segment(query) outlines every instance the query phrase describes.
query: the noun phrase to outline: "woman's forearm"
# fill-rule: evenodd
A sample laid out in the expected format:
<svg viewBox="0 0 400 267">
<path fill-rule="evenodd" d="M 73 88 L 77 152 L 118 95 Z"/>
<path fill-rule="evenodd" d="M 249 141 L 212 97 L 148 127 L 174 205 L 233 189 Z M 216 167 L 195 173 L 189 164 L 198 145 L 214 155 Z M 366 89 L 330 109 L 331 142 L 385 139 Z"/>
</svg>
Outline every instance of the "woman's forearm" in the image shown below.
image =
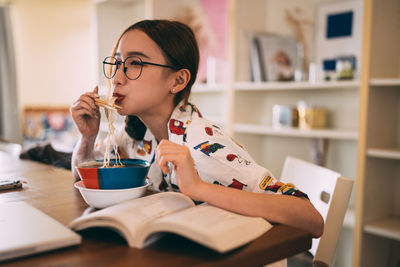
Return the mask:
<svg viewBox="0 0 400 267">
<path fill-rule="evenodd" d="M 244 215 L 262 217 L 271 222 L 284 224 L 296 227 L 310 232 L 315 237 L 320 237 L 323 232 L 324 222 L 322 217 L 319 213 L 308 200 L 292 196 L 272 194 L 265 194 L 248 192 L 236 189 L 229 188 L 218 185 L 206 183 L 202 182 L 195 194 L 191 197 L 197 200 L 207 202 L 213 205 Z"/>
<path fill-rule="evenodd" d="M 84 138 L 86 137 L 81 137 L 75 147 L 72 154 L 71 165 L 71 167 L 74 177 L 77 178 L 79 177 L 75 169 L 75 165 L 76 166 L 83 162 L 91 160 L 94 160 L 94 156 L 93 152 L 94 148 L 94 144 L 96 139 L 96 137 Z"/>
</svg>

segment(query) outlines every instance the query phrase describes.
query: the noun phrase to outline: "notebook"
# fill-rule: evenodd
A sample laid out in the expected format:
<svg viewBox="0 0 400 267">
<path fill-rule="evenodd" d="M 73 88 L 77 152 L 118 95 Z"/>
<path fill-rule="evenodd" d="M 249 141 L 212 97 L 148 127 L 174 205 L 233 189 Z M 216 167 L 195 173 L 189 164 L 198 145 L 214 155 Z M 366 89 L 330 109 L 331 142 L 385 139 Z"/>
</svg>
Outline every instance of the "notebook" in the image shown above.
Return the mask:
<svg viewBox="0 0 400 267">
<path fill-rule="evenodd" d="M 0 203 L 0 261 L 37 253 L 50 250 L 78 244 L 81 242 L 81 237 L 70 229 L 34 207 L 24 202 L 9 202 L 7 203 Z"/>
</svg>

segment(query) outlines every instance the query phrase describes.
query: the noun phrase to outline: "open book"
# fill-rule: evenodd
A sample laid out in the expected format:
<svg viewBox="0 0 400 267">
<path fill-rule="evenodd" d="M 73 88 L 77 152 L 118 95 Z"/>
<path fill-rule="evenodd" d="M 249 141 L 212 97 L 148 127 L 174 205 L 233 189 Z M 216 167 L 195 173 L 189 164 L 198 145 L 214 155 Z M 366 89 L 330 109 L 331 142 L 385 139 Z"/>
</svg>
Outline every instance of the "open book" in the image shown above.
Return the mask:
<svg viewBox="0 0 400 267">
<path fill-rule="evenodd" d="M 142 248 L 156 240 L 158 236 L 162 233 L 168 232 L 180 235 L 222 253 L 231 250 L 247 243 L 255 239 L 260 236 L 272 227 L 270 223 L 261 218 L 244 216 L 215 207 L 204 203 L 196 206 L 192 200 L 183 194 L 174 192 L 163 192 L 140 198 L 131 200 L 88 214 L 83 215 L 71 222 L 70 226 L 73 230 L 78 231 L 92 227 L 108 227 L 122 235 L 127 241 L 130 247 Z"/>
</svg>

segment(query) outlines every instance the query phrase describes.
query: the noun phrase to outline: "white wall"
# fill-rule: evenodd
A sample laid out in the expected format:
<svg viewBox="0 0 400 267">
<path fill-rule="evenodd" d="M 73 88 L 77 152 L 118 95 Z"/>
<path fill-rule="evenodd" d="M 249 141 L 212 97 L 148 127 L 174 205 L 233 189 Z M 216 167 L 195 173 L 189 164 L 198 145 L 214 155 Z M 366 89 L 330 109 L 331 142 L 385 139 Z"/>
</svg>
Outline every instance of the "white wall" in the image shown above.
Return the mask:
<svg viewBox="0 0 400 267">
<path fill-rule="evenodd" d="M 126 28 L 136 22 L 145 18 L 145 7 L 143 1 L 130 2 L 117 1 L 113 2 L 102 2 L 96 5 L 97 41 L 98 49 L 97 60 L 99 64 L 105 57 L 110 56 L 113 48 L 118 38 Z M 107 94 L 107 88 L 106 90 L 107 81 L 103 74 L 102 65 L 97 64 L 98 79 L 101 86 L 100 90 L 102 94 Z"/>
<path fill-rule="evenodd" d="M 95 72 L 96 68 L 96 57 L 95 34 L 93 25 L 94 17 L 94 8 L 91 0 L 14 0 L 12 4 L 12 19 L 15 43 L 18 91 L 19 102 L 21 106 L 69 106 L 81 93 L 94 88 L 96 80 Z"/>
<path fill-rule="evenodd" d="M 236 59 L 235 72 L 234 76 L 236 81 L 251 81 L 250 56 L 250 46 L 249 46 L 253 31 L 254 32 L 266 32 L 266 0 L 252 0 L 250 1 L 236 1 L 235 25 L 236 29 L 235 35 L 236 41 L 235 47 Z"/>
<path fill-rule="evenodd" d="M 294 31 L 290 26 L 286 18 L 286 11 L 289 11 L 294 18 L 302 25 L 301 28 L 303 32 L 306 44 L 306 49 L 305 53 L 307 53 L 309 61 L 313 63 L 313 53 L 312 55 L 314 44 L 314 27 L 315 9 L 318 3 L 324 2 L 320 0 L 308 0 L 304 1 L 292 0 L 279 1 L 273 0 L 267 0 L 267 4 L 266 23 L 268 32 L 280 34 L 285 35 L 294 35 Z"/>
</svg>

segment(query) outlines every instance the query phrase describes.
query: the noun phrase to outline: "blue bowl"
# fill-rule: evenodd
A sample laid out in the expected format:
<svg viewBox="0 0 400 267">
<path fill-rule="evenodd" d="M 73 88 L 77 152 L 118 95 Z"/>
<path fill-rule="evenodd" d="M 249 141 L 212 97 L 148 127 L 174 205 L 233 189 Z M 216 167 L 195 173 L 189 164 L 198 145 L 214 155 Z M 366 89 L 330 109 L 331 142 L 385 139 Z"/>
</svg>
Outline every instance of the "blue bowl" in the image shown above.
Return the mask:
<svg viewBox="0 0 400 267">
<path fill-rule="evenodd" d="M 86 188 L 95 189 L 122 189 L 138 187 L 145 185 L 145 181 L 151 164 L 147 161 L 138 159 L 121 159 L 121 163 L 125 165 L 125 167 L 112 168 L 90 167 L 75 167 L 78 173 Z M 110 165 L 115 164 L 115 160 L 111 160 Z M 97 161 L 101 164 L 103 161 Z"/>
</svg>

